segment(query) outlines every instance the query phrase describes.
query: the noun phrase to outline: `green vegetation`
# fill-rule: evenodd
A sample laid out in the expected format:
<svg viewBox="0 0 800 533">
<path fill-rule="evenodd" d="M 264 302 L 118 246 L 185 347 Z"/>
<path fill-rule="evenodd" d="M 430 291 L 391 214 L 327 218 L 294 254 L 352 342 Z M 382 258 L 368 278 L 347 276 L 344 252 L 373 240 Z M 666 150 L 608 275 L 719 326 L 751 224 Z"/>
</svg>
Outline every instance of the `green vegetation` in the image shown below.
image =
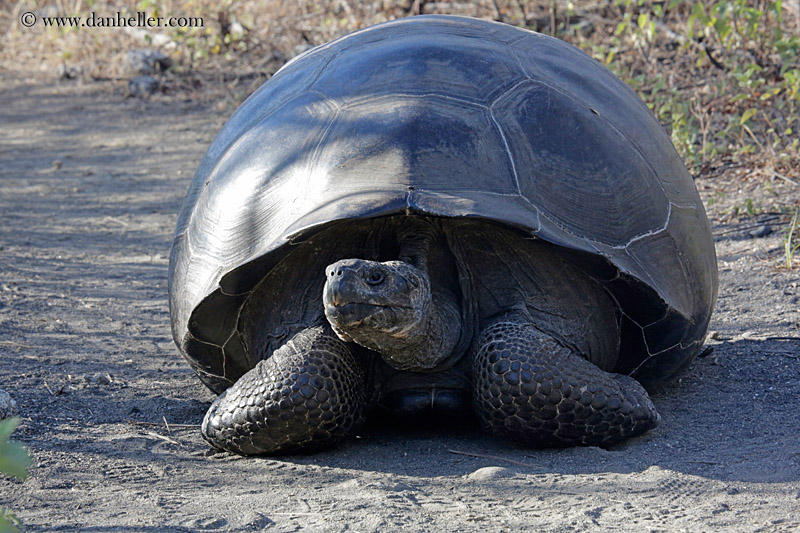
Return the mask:
<svg viewBox="0 0 800 533">
<path fill-rule="evenodd" d="M 8 439 L 21 421 L 18 417 L 5 419 L 0 421 L 0 473 L 21 479 L 25 478 L 28 474 L 28 467 L 30 463 L 30 457 L 26 449 L 17 442 Z M 11 510 L 0 508 L 0 533 L 13 532 L 21 528 L 21 523 Z"/>
<path fill-rule="evenodd" d="M 756 154 L 778 168 L 796 164 L 800 158 L 798 112 L 800 108 L 800 39 L 796 30 L 789 32 L 782 2 L 712 1 L 689 2 L 673 0 L 668 3 L 627 0 L 615 0 L 621 22 L 617 22 L 608 50 L 600 50 L 595 44 L 590 51 L 635 88 L 659 118 L 671 131 L 673 142 L 690 168 L 696 173 L 707 161 L 723 156 L 742 156 Z"/>
</svg>

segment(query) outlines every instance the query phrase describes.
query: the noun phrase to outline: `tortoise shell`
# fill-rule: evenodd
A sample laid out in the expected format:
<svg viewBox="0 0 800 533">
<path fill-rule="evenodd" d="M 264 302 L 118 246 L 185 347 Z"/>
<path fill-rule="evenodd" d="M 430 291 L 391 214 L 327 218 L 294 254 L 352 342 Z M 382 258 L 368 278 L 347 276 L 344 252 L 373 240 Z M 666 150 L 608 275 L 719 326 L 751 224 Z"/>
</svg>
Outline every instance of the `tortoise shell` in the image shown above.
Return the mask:
<svg viewBox="0 0 800 533">
<path fill-rule="evenodd" d="M 620 371 L 648 385 L 670 378 L 687 365 L 701 348 L 717 293 L 716 257 L 709 224 L 692 179 L 659 123 L 632 90 L 599 63 L 576 48 L 557 39 L 499 23 L 455 16 L 421 16 L 389 22 L 359 31 L 309 51 L 288 63 L 239 107 L 210 146 L 197 171 L 179 217 L 170 260 L 170 309 L 174 341 L 206 385 L 219 393 L 255 364 L 236 327 L 240 310 L 256 285 L 294 248 L 335 223 L 402 214 L 483 219 L 552 243 L 603 283 L 618 305 L 621 319 Z"/>
</svg>

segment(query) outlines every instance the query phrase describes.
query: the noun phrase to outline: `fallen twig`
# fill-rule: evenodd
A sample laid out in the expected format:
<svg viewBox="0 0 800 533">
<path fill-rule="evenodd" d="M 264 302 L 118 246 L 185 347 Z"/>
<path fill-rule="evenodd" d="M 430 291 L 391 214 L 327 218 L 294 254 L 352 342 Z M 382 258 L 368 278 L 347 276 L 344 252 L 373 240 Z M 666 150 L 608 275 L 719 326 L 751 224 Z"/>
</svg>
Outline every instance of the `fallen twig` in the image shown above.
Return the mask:
<svg viewBox="0 0 800 533">
<path fill-rule="evenodd" d="M 123 227 L 127 227 L 130 225 L 126 222 L 110 216 L 106 216 L 103 220 L 110 222 L 115 223 Z"/>
<path fill-rule="evenodd" d="M 522 466 L 530 468 L 543 468 L 539 465 L 531 464 L 502 457 L 493 455 L 483 454 L 472 452 L 466 452 L 452 449 L 448 449 L 449 453 L 475 457 L 492 459 L 496 460 L 503 461 Z"/>
<path fill-rule="evenodd" d="M 152 432 L 148 431 L 144 432 L 149 436 L 162 440 L 169 443 L 181 446 L 183 446 L 183 444 L 169 437 Z"/>
<path fill-rule="evenodd" d="M 776 177 L 784 180 L 795 185 L 796 186 L 800 186 L 800 183 L 789 178 L 788 177 L 777 172 L 773 171 L 773 175 Z"/>
<path fill-rule="evenodd" d="M 776 221 L 780 221 L 782 214 L 776 214 L 766 218 L 762 218 L 762 219 L 754 223 L 742 225 L 713 233 L 713 236 L 716 237 L 728 234 L 747 230 L 757 228 Z"/>
<path fill-rule="evenodd" d="M 129 424 L 136 425 L 160 427 L 164 424 L 160 423 L 156 423 L 143 421 L 138 421 L 127 419 L 125 419 L 124 422 Z M 201 426 L 198 424 L 176 424 L 174 423 L 167 426 L 169 428 L 196 428 Z M 163 422 L 166 423 L 166 421 Z"/>
<path fill-rule="evenodd" d="M 732 228 L 721 232 L 712 233 L 714 237 L 717 237 L 729 234 L 748 230 L 749 229 L 754 229 L 765 225 L 766 224 L 763 222 L 742 226 L 736 228 Z"/>
<path fill-rule="evenodd" d="M 29 344 L 15 341 L 6 340 L 2 340 L 1 342 L 0 340 L 0 345 L 5 345 L 16 346 L 24 348 L 33 348 L 33 346 Z"/>
</svg>

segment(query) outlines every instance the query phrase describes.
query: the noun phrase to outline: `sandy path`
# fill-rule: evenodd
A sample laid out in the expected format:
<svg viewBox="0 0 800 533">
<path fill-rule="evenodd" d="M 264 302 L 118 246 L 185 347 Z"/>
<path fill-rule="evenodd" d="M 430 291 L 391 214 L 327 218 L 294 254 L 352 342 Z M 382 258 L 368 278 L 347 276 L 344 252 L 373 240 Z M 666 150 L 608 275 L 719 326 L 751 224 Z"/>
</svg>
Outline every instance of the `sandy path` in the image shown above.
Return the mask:
<svg viewBox="0 0 800 533">
<path fill-rule="evenodd" d="M 800 527 L 800 277 L 762 259 L 782 246 L 780 233 L 757 239 L 730 234 L 718 242 L 721 292 L 714 323 L 713 354 L 697 361 L 680 381 L 653 396 L 664 423 L 651 433 L 614 450 L 592 448 L 551 451 L 518 450 L 469 428 L 455 434 L 426 430 L 372 428 L 337 450 L 310 456 L 270 459 L 213 454 L 194 429 L 163 424 L 198 424 L 212 396 L 192 374 L 171 342 L 166 299 L 167 258 L 177 212 L 197 163 L 224 120 L 224 113 L 194 103 L 168 100 L 145 102 L 114 96 L 108 87 L 22 83 L 6 77 L 0 84 L 0 384 L 19 403 L 25 421 L 15 435 L 34 455 L 32 474 L 25 482 L 0 480 L 0 506 L 12 507 L 30 530 L 139 531 L 253 530 L 372 531 L 787 531 Z"/>
</svg>

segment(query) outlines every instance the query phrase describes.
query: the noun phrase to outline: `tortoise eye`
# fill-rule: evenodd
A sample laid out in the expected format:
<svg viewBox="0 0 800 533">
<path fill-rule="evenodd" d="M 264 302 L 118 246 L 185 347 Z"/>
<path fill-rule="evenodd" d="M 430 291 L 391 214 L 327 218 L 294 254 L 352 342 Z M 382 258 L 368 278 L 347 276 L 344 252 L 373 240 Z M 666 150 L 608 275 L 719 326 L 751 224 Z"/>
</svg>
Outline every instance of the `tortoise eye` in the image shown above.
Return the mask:
<svg viewBox="0 0 800 533">
<path fill-rule="evenodd" d="M 384 281 L 385 277 L 384 273 L 379 270 L 373 270 L 367 275 L 366 280 L 367 284 L 376 285 L 381 283 Z"/>
</svg>

